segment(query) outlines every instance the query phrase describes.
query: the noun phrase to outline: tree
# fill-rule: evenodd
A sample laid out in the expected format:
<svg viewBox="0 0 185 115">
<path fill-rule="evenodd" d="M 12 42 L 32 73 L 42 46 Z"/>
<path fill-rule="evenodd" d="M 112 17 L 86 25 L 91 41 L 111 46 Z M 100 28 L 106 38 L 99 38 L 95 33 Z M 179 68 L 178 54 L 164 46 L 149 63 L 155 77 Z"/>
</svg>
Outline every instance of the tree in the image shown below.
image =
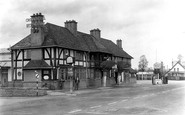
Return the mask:
<svg viewBox="0 0 185 115">
<path fill-rule="evenodd" d="M 148 65 L 148 62 L 145 55 L 143 55 L 140 57 L 139 66 L 138 64 L 139 71 L 140 71 L 144 72 L 146 69 Z"/>
<path fill-rule="evenodd" d="M 143 73 L 146 69 L 148 65 L 148 62 L 145 55 L 143 55 L 140 57 L 139 66 L 138 64 L 139 71 L 142 71 L 142 81 L 143 79 Z"/>
</svg>

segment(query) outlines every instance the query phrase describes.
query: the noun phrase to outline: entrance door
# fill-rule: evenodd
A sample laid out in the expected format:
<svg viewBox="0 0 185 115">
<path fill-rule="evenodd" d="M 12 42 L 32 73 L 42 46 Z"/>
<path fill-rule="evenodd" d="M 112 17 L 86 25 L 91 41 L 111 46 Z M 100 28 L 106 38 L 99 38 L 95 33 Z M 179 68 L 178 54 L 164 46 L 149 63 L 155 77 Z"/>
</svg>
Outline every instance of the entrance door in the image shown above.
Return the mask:
<svg viewBox="0 0 185 115">
<path fill-rule="evenodd" d="M 3 69 L 2 72 L 2 79 L 1 77 L 2 86 L 7 87 L 8 85 L 8 69 Z"/>
<path fill-rule="evenodd" d="M 59 73 L 59 82 L 60 80 L 59 85 L 59 89 L 64 89 L 66 86 L 65 85 L 68 80 L 67 73 L 67 68 L 60 68 Z"/>
</svg>

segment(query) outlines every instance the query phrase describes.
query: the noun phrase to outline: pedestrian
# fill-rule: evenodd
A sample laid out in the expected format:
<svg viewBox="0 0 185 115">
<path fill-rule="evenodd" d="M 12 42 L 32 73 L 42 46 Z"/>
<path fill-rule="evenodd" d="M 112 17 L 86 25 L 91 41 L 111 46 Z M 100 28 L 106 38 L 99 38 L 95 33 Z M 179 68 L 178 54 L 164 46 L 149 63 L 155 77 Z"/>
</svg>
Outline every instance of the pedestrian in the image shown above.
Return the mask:
<svg viewBox="0 0 185 115">
<path fill-rule="evenodd" d="M 117 82 L 118 78 L 118 73 L 116 71 L 115 76 L 115 81 L 117 86 L 117 84 L 118 80 Z"/>
<path fill-rule="evenodd" d="M 78 90 L 80 81 L 79 77 L 76 77 L 75 82 L 75 89 Z"/>
</svg>

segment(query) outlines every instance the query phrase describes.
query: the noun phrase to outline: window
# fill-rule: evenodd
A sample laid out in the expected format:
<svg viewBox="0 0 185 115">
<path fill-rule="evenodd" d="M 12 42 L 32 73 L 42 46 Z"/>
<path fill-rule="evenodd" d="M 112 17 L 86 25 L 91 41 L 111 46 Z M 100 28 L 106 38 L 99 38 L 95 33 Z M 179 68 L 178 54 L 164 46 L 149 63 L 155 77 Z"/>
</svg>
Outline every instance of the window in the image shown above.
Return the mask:
<svg viewBox="0 0 185 115">
<path fill-rule="evenodd" d="M 94 78 L 94 70 L 92 69 L 90 69 L 90 78 Z"/>
<path fill-rule="evenodd" d="M 101 71 L 99 70 L 95 70 L 95 78 L 101 78 Z"/>
<path fill-rule="evenodd" d="M 31 50 L 24 50 L 24 59 L 31 59 Z"/>
<path fill-rule="evenodd" d="M 61 79 L 68 80 L 71 78 L 67 76 L 67 68 L 61 68 L 60 71 L 60 76 L 59 76 Z"/>
<path fill-rule="evenodd" d="M 51 70 L 42 70 L 42 80 L 51 80 Z"/>
<path fill-rule="evenodd" d="M 76 51 L 75 55 L 75 59 L 78 60 L 83 60 L 83 53 L 78 51 Z"/>
</svg>

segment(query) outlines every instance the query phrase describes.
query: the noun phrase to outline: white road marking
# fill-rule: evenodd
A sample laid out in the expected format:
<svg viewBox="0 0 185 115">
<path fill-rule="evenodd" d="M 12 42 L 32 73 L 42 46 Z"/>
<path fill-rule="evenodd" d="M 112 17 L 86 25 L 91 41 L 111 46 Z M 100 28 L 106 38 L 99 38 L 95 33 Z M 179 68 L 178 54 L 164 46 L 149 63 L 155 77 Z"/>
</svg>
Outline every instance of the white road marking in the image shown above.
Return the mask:
<svg viewBox="0 0 185 115">
<path fill-rule="evenodd" d="M 84 113 L 96 114 L 100 115 L 101 114 L 107 114 L 107 113 L 95 112 L 91 112 L 89 111 Z"/>
<path fill-rule="evenodd" d="M 155 108 L 151 108 L 162 112 L 169 112 L 167 110 L 163 109 Z"/>
<path fill-rule="evenodd" d="M 147 97 L 149 95 L 142 95 L 144 96 L 140 96 L 143 97 Z"/>
<path fill-rule="evenodd" d="M 124 99 L 126 100 L 121 100 L 121 102 L 124 102 L 128 100 L 129 99 Z"/>
<path fill-rule="evenodd" d="M 67 113 L 74 113 L 82 111 L 81 109 L 77 109 L 69 112 Z"/>
<path fill-rule="evenodd" d="M 102 106 L 103 105 L 99 105 L 90 107 L 91 108 L 94 109 L 92 108 L 97 108 Z"/>
<path fill-rule="evenodd" d="M 167 93 L 169 91 L 162 91 L 162 93 Z"/>
<path fill-rule="evenodd" d="M 136 96 L 138 97 L 134 97 L 133 99 L 137 99 L 142 97 L 140 96 Z"/>
<path fill-rule="evenodd" d="M 108 103 L 108 105 L 116 104 L 118 102 L 111 102 L 113 103 Z"/>
</svg>

